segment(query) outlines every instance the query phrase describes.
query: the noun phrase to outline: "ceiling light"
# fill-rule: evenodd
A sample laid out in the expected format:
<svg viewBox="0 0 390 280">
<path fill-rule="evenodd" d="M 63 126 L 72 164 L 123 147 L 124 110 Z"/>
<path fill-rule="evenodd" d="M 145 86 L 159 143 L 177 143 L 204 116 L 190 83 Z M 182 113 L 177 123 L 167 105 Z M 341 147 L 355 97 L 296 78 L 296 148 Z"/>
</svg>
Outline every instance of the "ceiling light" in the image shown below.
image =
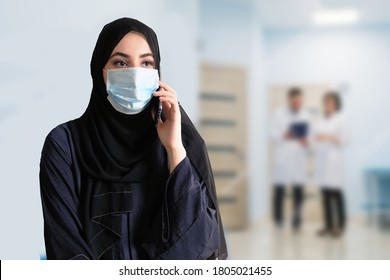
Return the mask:
<svg viewBox="0 0 390 280">
<path fill-rule="evenodd" d="M 318 25 L 332 25 L 347 24 L 351 24 L 357 22 L 359 18 L 359 14 L 356 10 L 352 9 L 343 9 L 341 10 L 322 10 L 315 13 L 314 12 L 313 19 L 314 23 Z"/>
</svg>

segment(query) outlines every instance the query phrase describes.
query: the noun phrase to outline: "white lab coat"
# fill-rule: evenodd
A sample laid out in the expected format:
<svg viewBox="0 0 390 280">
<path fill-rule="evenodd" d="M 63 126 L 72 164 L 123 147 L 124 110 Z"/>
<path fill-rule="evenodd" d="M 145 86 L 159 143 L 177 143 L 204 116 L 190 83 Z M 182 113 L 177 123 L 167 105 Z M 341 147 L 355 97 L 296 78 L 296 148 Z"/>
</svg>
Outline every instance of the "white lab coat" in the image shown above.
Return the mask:
<svg viewBox="0 0 390 280">
<path fill-rule="evenodd" d="M 273 183 L 279 185 L 304 184 L 307 180 L 307 148 L 296 140 L 286 139 L 285 135 L 292 123 L 299 122 L 307 122 L 309 126 L 309 138 L 311 128 L 310 127 L 310 122 L 308 113 L 302 110 L 296 113 L 292 112 L 291 109 L 286 107 L 278 109 L 274 114 L 271 123 L 271 139 L 274 144 L 273 167 Z"/>
<path fill-rule="evenodd" d="M 343 185 L 344 165 L 344 157 L 343 153 L 344 145 L 347 139 L 344 117 L 341 114 L 337 113 L 324 119 L 318 123 L 314 129 L 313 136 L 315 159 L 315 167 L 314 178 L 317 185 L 321 187 L 336 189 L 340 189 Z M 319 134 L 330 134 L 334 135 L 339 139 L 340 144 L 327 141 L 318 141 L 315 137 Z"/>
</svg>

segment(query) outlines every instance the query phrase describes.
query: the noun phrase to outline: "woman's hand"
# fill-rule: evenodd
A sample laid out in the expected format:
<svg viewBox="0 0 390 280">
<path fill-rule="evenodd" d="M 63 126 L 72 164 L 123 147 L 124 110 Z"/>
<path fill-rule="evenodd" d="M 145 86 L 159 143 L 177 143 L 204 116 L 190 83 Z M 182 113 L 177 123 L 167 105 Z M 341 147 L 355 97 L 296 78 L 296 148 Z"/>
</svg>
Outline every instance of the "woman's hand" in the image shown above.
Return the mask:
<svg viewBox="0 0 390 280">
<path fill-rule="evenodd" d="M 155 92 L 153 96 L 159 97 L 159 99 L 162 103 L 163 110 L 165 114 L 166 118 L 164 122 L 159 119 L 157 130 L 160 140 L 167 152 L 170 170 L 171 173 L 175 168 L 186 156 L 186 152 L 184 147 L 182 143 L 181 130 L 181 117 L 179 105 L 177 99 L 176 92 L 168 85 L 160 81 L 160 90 Z M 157 117 L 154 111 L 152 111 L 153 117 Z"/>
<path fill-rule="evenodd" d="M 338 144 L 340 143 L 339 139 L 336 135 L 330 134 L 318 134 L 316 138 L 317 138 L 318 141 L 327 141 L 333 143 Z"/>
<path fill-rule="evenodd" d="M 298 137 L 298 141 L 302 146 L 307 147 L 309 146 L 309 143 L 307 139 L 303 137 L 299 138 Z"/>
</svg>

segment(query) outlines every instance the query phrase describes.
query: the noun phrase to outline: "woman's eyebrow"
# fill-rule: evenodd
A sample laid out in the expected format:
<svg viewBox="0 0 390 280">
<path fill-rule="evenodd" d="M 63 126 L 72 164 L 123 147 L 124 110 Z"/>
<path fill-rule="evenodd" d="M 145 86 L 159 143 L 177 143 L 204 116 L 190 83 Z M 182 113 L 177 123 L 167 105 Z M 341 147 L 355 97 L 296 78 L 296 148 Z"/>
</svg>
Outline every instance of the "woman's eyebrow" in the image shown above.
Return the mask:
<svg viewBox="0 0 390 280">
<path fill-rule="evenodd" d="M 116 52 L 109 57 L 111 58 L 117 55 L 122 56 L 126 58 L 130 58 L 131 57 L 127 54 L 122 52 Z"/>
<path fill-rule="evenodd" d="M 154 58 L 153 54 L 151 53 L 147 53 L 140 55 L 140 58 L 142 58 L 150 56 Z"/>
</svg>

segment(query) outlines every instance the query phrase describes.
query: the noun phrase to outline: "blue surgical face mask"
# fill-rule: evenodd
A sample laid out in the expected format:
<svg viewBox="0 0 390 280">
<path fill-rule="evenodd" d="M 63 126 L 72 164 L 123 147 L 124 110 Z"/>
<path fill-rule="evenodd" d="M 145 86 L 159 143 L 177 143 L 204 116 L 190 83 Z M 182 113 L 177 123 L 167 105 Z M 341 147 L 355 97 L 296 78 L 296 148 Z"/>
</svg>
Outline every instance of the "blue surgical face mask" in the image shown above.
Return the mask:
<svg viewBox="0 0 390 280">
<path fill-rule="evenodd" d="M 136 114 L 141 112 L 148 104 L 152 98 L 154 92 L 159 88 L 159 77 L 157 69 L 141 68 L 122 68 L 120 69 L 115 69 L 103 70 L 107 72 L 106 87 L 108 95 L 108 99 L 112 106 L 118 111 L 127 114 Z"/>
</svg>

